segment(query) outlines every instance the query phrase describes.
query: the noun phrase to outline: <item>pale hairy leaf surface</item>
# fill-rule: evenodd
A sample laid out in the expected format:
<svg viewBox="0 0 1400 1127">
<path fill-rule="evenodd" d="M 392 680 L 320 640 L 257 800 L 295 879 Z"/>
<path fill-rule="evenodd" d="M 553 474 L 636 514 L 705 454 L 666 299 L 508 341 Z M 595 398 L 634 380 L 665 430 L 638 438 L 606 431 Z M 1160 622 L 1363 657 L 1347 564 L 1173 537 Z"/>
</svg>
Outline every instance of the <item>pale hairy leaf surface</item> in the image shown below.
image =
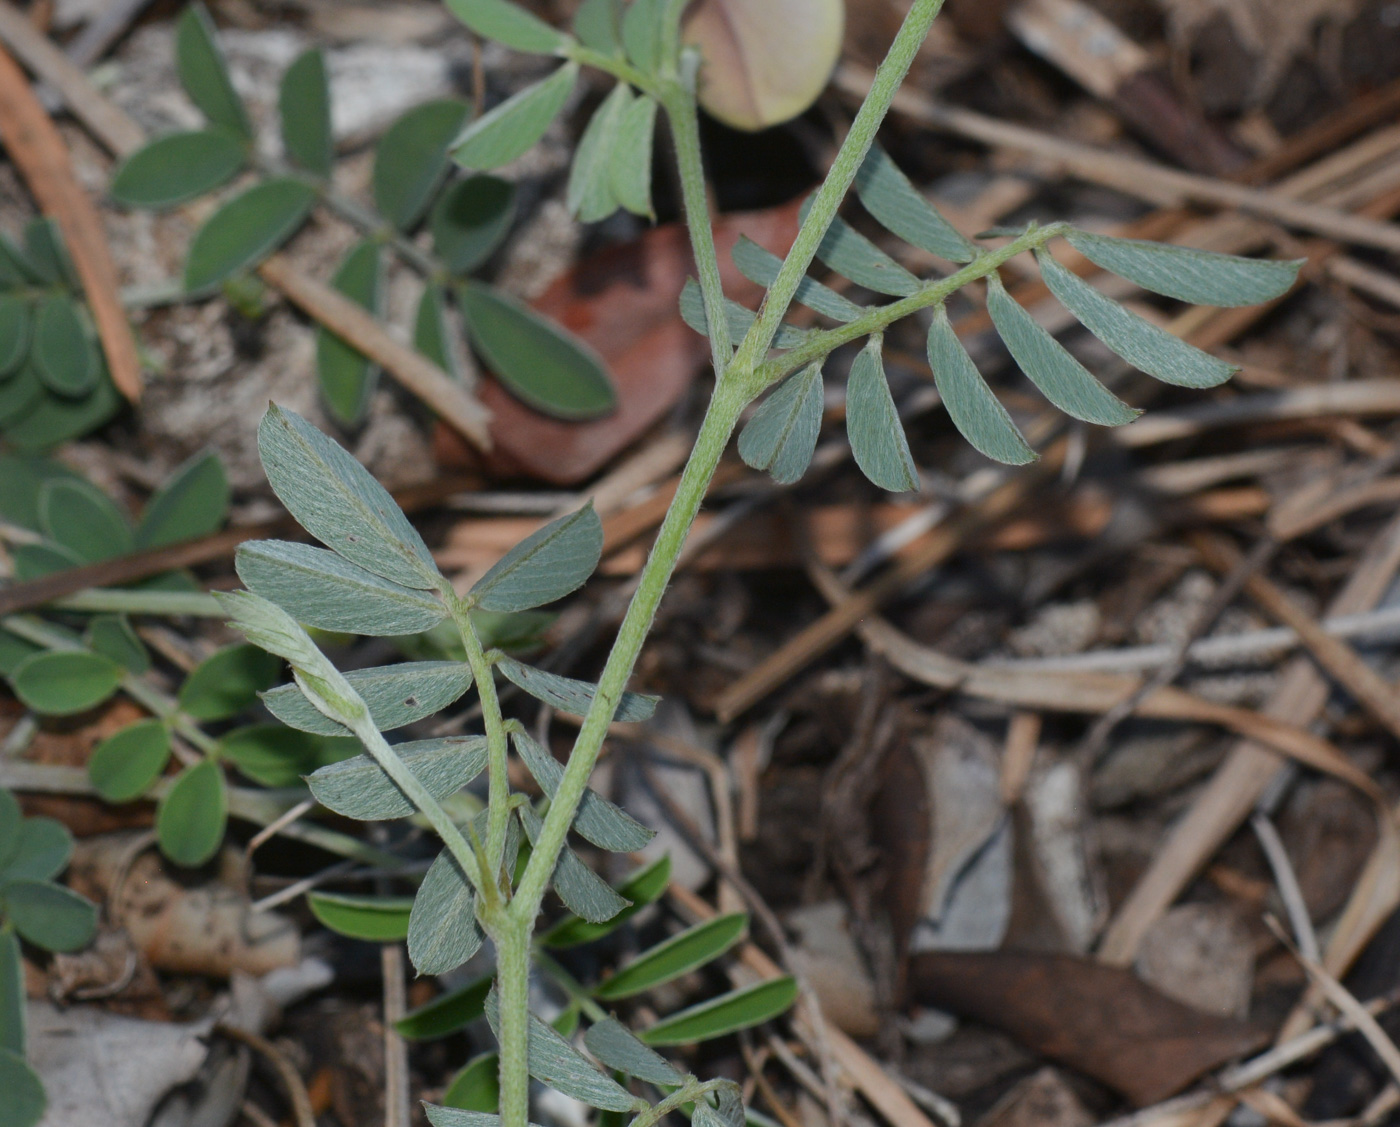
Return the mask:
<svg viewBox="0 0 1400 1127">
<path fill-rule="evenodd" d="M 882 360 L 882 340 L 875 336 L 852 362 L 847 388 L 846 428 L 854 459 L 861 470 L 872 483 L 891 492 L 917 491 L 920 487 L 918 471 L 888 385 Z"/>
<path fill-rule="evenodd" d="M 437 1105 L 424 1102 L 423 1106 L 429 1122 L 435 1127 L 500 1127 L 501 1119 L 499 1114 Z M 529 1127 L 539 1127 L 532 1123 Z M 494 1063 L 495 1054 L 491 1054 Z"/>
<path fill-rule="evenodd" d="M 748 918 L 747 913 L 730 913 L 702 922 L 663 941 L 638 955 L 599 985 L 594 992 L 597 997 L 610 1000 L 630 997 L 654 988 L 708 964 L 738 942 L 747 930 Z"/>
<path fill-rule="evenodd" d="M 1138 369 L 1166 383 L 1184 387 L 1205 388 L 1216 386 L 1228 380 L 1238 368 L 1192 346 L 1113 301 L 1059 263 L 1044 247 L 1035 252 L 1042 277 L 1052 294 L 1095 336 L 1114 352 Z"/>
<path fill-rule="evenodd" d="M 432 715 L 460 698 L 471 685 L 471 669 L 463 662 L 409 662 L 376 669 L 360 670 L 345 674 L 344 679 L 363 700 L 380 731 L 389 731 Z M 325 715 L 308 699 L 297 684 L 287 684 L 262 693 L 263 702 L 276 717 L 290 727 L 320 735 L 346 735 L 345 727 Z"/>
<path fill-rule="evenodd" d="M 631 905 L 590 868 L 566 845 L 560 851 L 552 876 L 552 884 L 566 907 L 577 916 L 591 923 L 606 923 Z M 520 817 L 529 840 L 534 845 L 542 828 L 542 821 L 529 805 L 520 807 Z"/>
<path fill-rule="evenodd" d="M 746 1117 L 741 1094 L 736 1085 L 732 1086 L 727 1085 L 696 1102 L 693 1123 L 701 1127 L 744 1127 Z M 711 1096 L 716 1100 L 713 1106 L 709 1101 Z"/>
<path fill-rule="evenodd" d="M 1008 293 L 996 273 L 988 278 L 987 305 L 994 326 L 1022 371 L 1051 403 L 1070 416 L 1086 422 L 1109 426 L 1123 425 L 1138 417 L 1142 412 L 1125 404 L 1110 392 Z"/>
<path fill-rule="evenodd" d="M 596 692 L 596 684 L 552 674 L 509 658 L 499 660 L 496 668 L 510 681 L 528 694 L 561 711 L 578 716 L 585 716 Z M 651 718 L 660 697 L 628 691 L 623 694 L 612 719 L 616 722 L 639 722 Z"/>
<path fill-rule="evenodd" d="M 679 303 L 681 315 L 686 324 L 703 336 L 708 334 L 708 325 L 702 293 L 697 282 L 692 278 L 687 280 L 682 292 Z M 732 299 L 726 299 L 725 306 L 727 326 L 732 344 L 737 345 L 741 342 L 756 318 L 753 312 Z M 773 342 L 775 347 L 784 349 L 794 347 L 804 342 L 808 336 L 808 332 L 786 324 L 781 324 Z"/>
<path fill-rule="evenodd" d="M 874 292 L 899 297 L 909 296 L 922 288 L 924 283 L 840 218 L 835 217 L 818 249 L 816 257 L 837 273 Z M 801 214 L 804 219 L 810 207 L 810 198 L 802 207 Z"/>
<path fill-rule="evenodd" d="M 323 629 L 373 636 L 393 636 L 422 632 L 442 621 L 447 612 L 440 600 L 424 591 L 398 585 L 350 562 L 334 552 L 300 543 L 272 540 L 244 543 L 236 552 L 236 569 L 247 588 L 281 606 L 302 623 Z"/>
<path fill-rule="evenodd" d="M 1072 229 L 1064 235 L 1069 244 L 1095 264 L 1150 291 L 1195 304 L 1230 307 L 1260 304 L 1281 296 L 1292 287 L 1305 260 L 1274 260 L 1249 258 L 1148 241 L 1119 238 Z"/>
<path fill-rule="evenodd" d="M 605 924 L 593 924 L 574 916 L 568 916 L 556 923 L 541 938 L 541 942 L 550 947 L 567 948 L 590 942 L 610 933 L 643 907 L 657 900 L 668 889 L 671 870 L 669 854 L 664 854 L 655 861 L 636 870 L 617 886 L 617 891 L 632 903 L 630 907 Z"/>
<path fill-rule="evenodd" d="M 585 1035 L 585 1045 L 598 1060 L 608 1067 L 650 1083 L 666 1086 L 678 1086 L 683 1083 L 683 1076 L 666 1059 L 642 1043 L 614 1018 L 609 1017 L 589 1028 Z"/>
<path fill-rule="evenodd" d="M 520 91 L 468 125 L 453 144 L 452 157 L 463 167 L 484 172 L 508 163 L 524 153 L 539 140 L 567 101 L 577 81 L 579 70 L 578 64 L 571 62 L 562 66 L 549 77 Z"/>
<path fill-rule="evenodd" d="M 627 56 L 638 68 L 646 72 L 653 72 L 660 63 L 661 45 L 665 0 L 631 0 L 624 13 L 621 25 L 621 37 Z"/>
<path fill-rule="evenodd" d="M 626 82 L 618 82 L 595 111 L 576 148 L 570 171 L 566 196 L 568 210 L 583 222 L 596 222 L 610 215 L 620 205 L 613 191 L 610 170 L 623 119 L 635 100 Z"/>
<path fill-rule="evenodd" d="M 302 168 L 319 176 L 329 176 L 335 156 L 332 131 L 330 91 L 323 52 L 318 48 L 311 48 L 299 55 L 285 72 L 279 88 L 279 107 L 284 150 L 289 158 Z"/>
<path fill-rule="evenodd" d="M 957 263 L 970 262 L 977 249 L 953 227 L 913 185 L 883 149 L 873 145 L 857 174 L 854 185 L 864 207 L 886 229 L 913 245 L 930 253 Z"/>
<path fill-rule="evenodd" d="M 415 812 L 415 807 L 378 763 L 365 752 L 321 767 L 305 778 L 313 796 L 324 806 L 342 815 L 364 821 L 404 818 Z M 394 745 L 394 751 L 434 798 L 440 801 L 455 793 L 479 775 L 486 765 L 488 753 L 485 737 L 473 735 L 415 741 Z"/>
<path fill-rule="evenodd" d="M 642 96 L 633 100 L 623 115 L 613 147 L 613 159 L 608 163 L 611 189 L 619 204 L 628 211 L 644 217 L 654 218 L 651 194 L 653 151 L 657 103 L 649 97 Z"/>
<path fill-rule="evenodd" d="M 742 430 L 738 442 L 738 450 L 745 463 L 756 469 L 768 471 L 778 484 L 789 484 L 798 480 L 806 470 L 814 452 L 822 420 L 823 396 L 820 364 L 813 364 L 784 382 L 765 400 Z"/>
<path fill-rule="evenodd" d="M 447 7 L 460 21 L 477 34 L 523 52 L 551 54 L 568 43 L 569 37 L 510 0 L 447 0 Z"/>
<path fill-rule="evenodd" d="M 302 527 L 346 559 L 389 580 L 417 589 L 435 590 L 442 581 L 427 546 L 385 489 L 345 449 L 294 413 L 275 405 L 270 406 L 259 427 L 258 438 L 262 463 L 275 493 Z"/>
<path fill-rule="evenodd" d="M 523 540 L 487 571 L 470 591 L 476 605 L 490 611 L 511 612 L 529 609 L 553 602 L 581 587 L 596 568 L 602 552 L 603 536 L 601 521 L 590 502 L 578 511 L 552 521 Z"/>
<path fill-rule="evenodd" d="M 585 792 L 574 819 L 573 828 L 584 838 L 600 848 L 616 852 L 632 852 L 644 848 L 655 835 L 654 831 L 638 822 L 620 808 L 589 788 Z M 517 731 L 511 734 L 515 749 L 536 781 L 547 796 L 553 798 L 563 777 L 564 768 L 551 753 L 525 733 Z"/>
<path fill-rule="evenodd" d="M 1026 443 L 1009 415 L 983 379 L 953 330 L 944 307 L 940 305 L 936 308 L 927 339 L 928 357 L 939 392 L 955 426 L 974 448 L 993 460 L 1014 465 L 1025 464 L 1035 460 L 1036 454 Z"/>
<path fill-rule="evenodd" d="M 843 323 L 854 320 L 868 311 L 814 279 L 805 276 L 798 286 L 794 299 L 810 309 Z M 755 243 L 746 236 L 741 236 L 731 253 L 736 266 L 744 276 L 764 287 L 771 287 L 779 273 L 783 259 Z"/>
<path fill-rule="evenodd" d="M 476 919 L 475 907 L 476 895 L 471 883 L 451 850 L 443 849 L 430 867 L 415 896 L 410 916 L 407 940 L 409 957 L 420 975 L 435 975 L 447 973 L 470 959 L 482 945 L 483 935 Z"/>
</svg>

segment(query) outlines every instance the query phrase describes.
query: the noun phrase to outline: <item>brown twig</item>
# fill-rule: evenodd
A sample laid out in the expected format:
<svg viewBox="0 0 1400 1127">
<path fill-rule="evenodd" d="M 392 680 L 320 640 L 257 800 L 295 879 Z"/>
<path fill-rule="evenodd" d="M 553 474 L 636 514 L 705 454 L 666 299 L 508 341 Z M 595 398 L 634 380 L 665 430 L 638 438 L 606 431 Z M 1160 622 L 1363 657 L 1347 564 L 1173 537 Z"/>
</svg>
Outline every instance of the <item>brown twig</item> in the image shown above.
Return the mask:
<svg viewBox="0 0 1400 1127">
<path fill-rule="evenodd" d="M 225 1036 L 248 1046 L 264 1057 L 274 1068 L 286 1091 L 292 1110 L 296 1127 L 316 1127 L 316 1118 L 306 1086 L 290 1061 L 273 1043 L 255 1033 L 230 1024 L 221 1023 L 215 1026 L 215 1031 Z"/>
</svg>

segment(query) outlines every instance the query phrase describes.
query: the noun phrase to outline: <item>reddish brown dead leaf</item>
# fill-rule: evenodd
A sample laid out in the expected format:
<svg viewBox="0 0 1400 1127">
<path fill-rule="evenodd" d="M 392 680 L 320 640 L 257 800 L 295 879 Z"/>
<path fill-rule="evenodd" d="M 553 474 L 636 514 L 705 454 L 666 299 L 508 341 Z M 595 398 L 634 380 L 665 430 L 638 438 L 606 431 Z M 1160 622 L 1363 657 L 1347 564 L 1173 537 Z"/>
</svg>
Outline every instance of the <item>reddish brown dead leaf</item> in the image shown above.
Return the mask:
<svg viewBox="0 0 1400 1127">
<path fill-rule="evenodd" d="M 922 953 L 909 959 L 908 994 L 920 1003 L 946 1009 L 1001 1029 L 1032 1051 L 1101 1081 L 1141 1107 L 1168 1098 L 1205 1073 L 1266 1043 L 1270 1034 L 1259 1026 L 1206 1014 L 1163 996 L 1127 970 L 1068 955 L 1004 951 L 968 953 Z"/>
<path fill-rule="evenodd" d="M 678 399 L 709 355 L 706 340 L 683 323 L 677 310 L 681 289 L 696 271 L 683 225 L 667 224 L 653 229 L 634 242 L 609 247 L 561 277 L 533 306 L 580 337 L 604 357 L 616 388 L 619 406 L 610 416 L 586 422 L 565 422 L 548 417 L 520 403 L 489 376 L 479 388 L 481 401 L 492 411 L 490 468 L 502 474 L 523 474 L 565 486 L 585 479 L 652 426 Z M 742 233 L 775 253 L 785 253 L 798 230 L 796 202 L 774 209 L 719 217 L 715 233 L 726 294 L 742 303 L 754 304 L 763 291 L 740 275 L 730 259 L 730 250 Z M 475 455 L 441 425 L 434 436 L 438 460 L 449 467 L 472 463 Z"/>
</svg>

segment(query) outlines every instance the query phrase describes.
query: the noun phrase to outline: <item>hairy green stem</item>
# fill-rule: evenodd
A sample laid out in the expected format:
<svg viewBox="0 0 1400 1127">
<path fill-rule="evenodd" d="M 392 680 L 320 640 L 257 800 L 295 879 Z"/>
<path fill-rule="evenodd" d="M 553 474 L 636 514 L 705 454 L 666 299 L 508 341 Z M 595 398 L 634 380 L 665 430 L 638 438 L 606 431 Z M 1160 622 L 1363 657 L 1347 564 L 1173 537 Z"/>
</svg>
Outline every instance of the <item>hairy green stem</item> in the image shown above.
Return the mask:
<svg viewBox="0 0 1400 1127">
<path fill-rule="evenodd" d="M 700 1082 L 691 1076 L 684 1085 L 673 1092 L 663 1100 L 644 1111 L 631 1121 L 628 1127 L 652 1127 L 673 1111 L 704 1097 L 708 1093 L 734 1083 L 728 1080 L 715 1080 Z"/>
<path fill-rule="evenodd" d="M 532 921 L 521 921 L 508 912 L 503 914 L 502 927 L 493 937 L 497 947 L 497 990 L 499 995 L 500 1109 L 503 1127 L 527 1127 L 529 1107 L 528 1041 L 530 960 Z"/>
</svg>

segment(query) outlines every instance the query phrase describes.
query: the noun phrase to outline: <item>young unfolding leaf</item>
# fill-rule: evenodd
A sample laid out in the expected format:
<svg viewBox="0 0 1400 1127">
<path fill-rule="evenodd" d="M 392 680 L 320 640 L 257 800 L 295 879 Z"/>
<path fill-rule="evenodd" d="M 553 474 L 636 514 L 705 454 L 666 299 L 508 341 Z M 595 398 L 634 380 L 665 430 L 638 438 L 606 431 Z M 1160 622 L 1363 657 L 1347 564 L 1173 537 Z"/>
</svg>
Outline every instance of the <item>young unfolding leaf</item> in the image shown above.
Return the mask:
<svg viewBox="0 0 1400 1127">
<path fill-rule="evenodd" d="M 663 1057 L 642 1043 L 614 1018 L 609 1017 L 592 1026 L 585 1034 L 585 1045 L 598 1060 L 608 1067 L 651 1083 L 664 1086 L 679 1086 L 683 1081 L 682 1075 Z"/>
<path fill-rule="evenodd" d="M 24 705 L 42 715 L 67 715 L 85 711 L 107 699 L 121 684 L 123 669 L 110 659 L 83 651 L 39 652 L 21 662 L 10 678 L 14 691 Z"/>
<path fill-rule="evenodd" d="M 129 802 L 141 796 L 164 771 L 171 754 L 170 736 L 165 724 L 161 720 L 150 719 L 127 726 L 98 744 L 88 762 L 88 775 L 97 793 L 106 801 L 116 803 Z"/>
<path fill-rule="evenodd" d="M 1100 425 L 1115 426 L 1130 422 L 1141 414 L 1115 397 L 1009 294 L 997 274 L 993 273 L 988 280 L 987 305 L 993 323 L 1019 367 L 1051 403 L 1072 417 Z"/>
<path fill-rule="evenodd" d="M 430 1040 L 447 1036 L 462 1029 L 483 1015 L 485 999 L 493 983 L 494 975 L 489 974 L 439 996 L 411 1011 L 394 1024 L 401 1035 L 411 1040 Z"/>
<path fill-rule="evenodd" d="M 182 684 L 178 697 L 181 709 L 195 719 L 209 721 L 230 718 L 254 704 L 259 693 L 275 683 L 281 668 L 278 658 L 254 645 L 236 644 L 219 650 L 202 661 Z"/>
<path fill-rule="evenodd" d="M 266 787 L 287 788 L 300 785 L 304 778 L 320 768 L 357 755 L 362 751 L 362 745 L 354 737 L 314 735 L 277 724 L 268 723 L 244 726 L 224 734 L 219 740 L 218 751 L 221 758 L 235 765 L 242 774 Z"/>
<path fill-rule="evenodd" d="M 227 795 L 225 779 L 219 764 L 211 759 L 205 759 L 183 770 L 157 807 L 156 833 L 162 852 L 177 864 L 190 867 L 201 866 L 213 857 L 223 840 L 227 815 Z"/>
<path fill-rule="evenodd" d="M 597 687 L 592 683 L 552 674 L 509 658 L 502 658 L 496 666 L 505 678 L 530 695 L 559 710 L 571 715 L 584 716 L 591 705 Z M 640 722 L 648 719 L 654 713 L 659 697 L 628 691 L 623 693 L 613 718 L 614 722 Z"/>
<path fill-rule="evenodd" d="M 18 879 L 0 884 L 0 906 L 21 937 L 46 950 L 61 952 L 71 952 L 85 947 L 96 930 L 97 910 L 94 904 L 67 888 L 44 880 Z"/>
<path fill-rule="evenodd" d="M 600 924 L 612 919 L 629 906 L 628 902 L 582 861 L 569 847 L 560 850 L 551 879 L 553 886 L 567 908 L 576 915 L 589 922 Z M 535 843 L 542 828 L 542 822 L 529 805 L 520 808 L 520 817 L 531 844 Z"/>
<path fill-rule="evenodd" d="M 529 1019 L 528 1066 L 530 1075 L 558 1091 L 593 1107 L 622 1112 L 633 1110 L 638 1101 L 613 1080 L 602 1074 L 555 1030 L 532 1014 Z M 490 1026 L 499 1039 L 499 997 L 493 989 L 486 999 L 485 1012 Z"/>
<path fill-rule="evenodd" d="M 582 837 L 601 848 L 617 852 L 630 852 L 643 849 L 656 834 L 590 788 L 586 790 L 575 816 L 573 827 Z M 564 769 L 552 755 L 524 732 L 516 731 L 511 736 L 518 755 L 546 795 L 553 798 L 563 777 Z"/>
<path fill-rule="evenodd" d="M 72 835 L 64 825 L 52 818 L 37 816 L 24 819 L 20 829 L 18 845 L 10 861 L 0 869 L 0 884 L 12 880 L 50 881 L 67 867 L 72 855 L 74 844 Z"/>
<path fill-rule="evenodd" d="M 342 815 L 364 821 L 382 820 L 408 817 L 416 808 L 374 759 L 363 753 L 316 770 L 305 779 L 314 797 L 324 806 Z M 395 747 L 395 752 L 435 799 L 442 800 L 455 793 L 478 776 L 488 761 L 486 739 L 481 736 L 439 738 L 400 744 Z"/>
<path fill-rule="evenodd" d="M 582 586 L 597 567 L 603 544 L 603 532 L 600 520 L 590 501 L 581 509 L 551 522 L 519 543 L 487 571 L 470 591 L 474 604 L 491 611 L 512 612 L 534 608 L 558 600 Z"/>
<path fill-rule="evenodd" d="M 556 948 L 569 948 L 591 942 L 612 932 L 643 907 L 657 900 L 666 890 L 669 884 L 671 868 L 669 854 L 664 854 L 655 861 L 637 870 L 616 887 L 617 892 L 630 902 L 630 906 L 604 924 L 593 924 L 574 916 L 563 918 L 541 937 L 541 944 Z"/>
<path fill-rule="evenodd" d="M 1259 304 L 1283 295 L 1292 287 L 1305 260 L 1283 261 L 1247 258 L 1158 243 L 1106 236 L 1071 228 L 1065 235 L 1067 241 L 1090 261 L 1146 289 L 1190 303 L 1227 307 Z"/>
<path fill-rule="evenodd" d="M 257 264 L 290 237 L 305 221 L 316 201 L 315 191 L 308 185 L 292 178 L 274 178 L 258 184 L 223 204 L 197 231 L 189 246 L 183 280 L 186 291 L 192 295 L 206 292 L 236 273 Z"/>
<path fill-rule="evenodd" d="M 573 24 L 574 34 L 584 46 L 606 55 L 615 55 L 620 51 L 622 7 L 620 0 L 583 0 L 575 14 Z"/>
<path fill-rule="evenodd" d="M 324 177 L 330 175 L 334 158 L 330 94 L 324 56 L 320 48 L 311 48 L 300 54 L 283 75 L 279 90 L 279 107 L 283 145 L 287 155 L 294 163 L 307 171 Z"/>
<path fill-rule="evenodd" d="M 407 936 L 409 957 L 419 974 L 444 974 L 466 962 L 481 947 L 483 936 L 475 915 L 475 891 L 451 850 L 443 849 L 430 867 L 414 899 Z"/>
<path fill-rule="evenodd" d="M 842 322 L 850 322 L 867 311 L 813 278 L 803 277 L 795 294 L 795 300 L 815 311 Z M 736 266 L 744 276 L 766 288 L 771 287 L 778 275 L 783 260 L 742 235 L 731 252 Z"/>
<path fill-rule="evenodd" d="M 149 549 L 194 539 L 217 532 L 227 515 L 230 493 L 222 461 L 213 450 L 194 455 L 180 466 L 171 477 L 148 501 L 135 535 L 135 547 Z"/>
<path fill-rule="evenodd" d="M 381 668 L 355 671 L 344 675 L 346 681 L 364 701 L 376 726 L 382 731 L 389 731 L 429 716 L 460 698 L 471 685 L 470 666 L 455 662 L 411 662 Z M 321 735 L 346 735 L 345 728 L 318 710 L 295 683 L 269 690 L 262 695 L 263 703 L 279 720 L 293 728 Z"/>
<path fill-rule="evenodd" d="M 46 482 L 40 490 L 39 511 L 41 528 L 52 542 L 66 548 L 86 564 L 131 552 L 133 544 L 132 530 L 124 513 L 104 492 L 83 479 L 60 479 Z"/>
<path fill-rule="evenodd" d="M 795 1002 L 799 986 L 794 978 L 785 976 L 733 991 L 697 1005 L 663 1019 L 641 1034 L 640 1039 L 648 1045 L 678 1045 L 709 1040 L 760 1024 L 784 1013 Z"/>
<path fill-rule="evenodd" d="M 745 463 L 756 469 L 768 471 L 778 484 L 791 484 L 800 478 L 811 461 L 821 426 L 823 402 L 821 368 L 818 362 L 792 376 L 766 399 L 742 430 L 738 442 L 738 450 Z"/>
<path fill-rule="evenodd" d="M 494 373 L 513 394 L 540 411 L 565 419 L 589 419 L 608 412 L 616 406 L 616 396 L 601 358 L 590 348 L 513 297 L 480 282 L 468 280 L 458 288 L 458 301 L 474 344 Z"/>
<path fill-rule="evenodd" d="M 362 422 L 378 382 L 379 366 L 323 325 L 318 325 L 316 340 L 316 364 L 321 395 L 333 419 L 343 426 L 352 427 Z M 367 239 L 352 247 L 332 277 L 332 287 L 363 308 L 376 315 L 380 312 L 382 281 L 379 243 L 372 239 Z"/>
<path fill-rule="evenodd" d="M 83 397 L 94 389 L 99 378 L 100 360 L 97 350 L 74 301 L 64 295 L 52 295 L 40 304 L 35 320 L 33 354 L 42 382 L 53 392 L 69 398 Z"/>
<path fill-rule="evenodd" d="M 952 329 L 944 307 L 940 304 L 934 313 L 927 339 L 928 358 L 939 392 L 954 424 L 971 445 L 989 458 L 1008 464 L 1024 464 L 1035 460 L 1036 454 L 1026 443 L 1007 412 L 986 384 Z"/>
<path fill-rule="evenodd" d="M 535 53 L 553 53 L 568 43 L 568 37 L 510 0 L 447 0 L 447 7 L 463 24 L 482 37 L 500 42 L 517 50 Z"/>
<path fill-rule="evenodd" d="M 855 179 L 854 186 L 866 210 L 889 231 L 909 243 L 932 254 L 959 263 L 971 261 L 977 249 L 954 228 L 913 185 L 883 149 L 873 145 Z"/>
<path fill-rule="evenodd" d="M 176 26 L 176 61 L 180 81 L 192 100 L 209 121 L 245 138 L 252 139 L 253 131 L 246 109 L 233 87 L 224 57 L 217 43 L 214 25 L 203 5 L 197 2 L 189 5 L 180 16 Z"/>
<path fill-rule="evenodd" d="M 748 918 L 746 913 L 731 913 L 700 923 L 656 945 L 637 956 L 595 990 L 595 996 L 608 1000 L 630 997 L 656 987 L 710 963 L 739 940 L 747 929 Z"/>
<path fill-rule="evenodd" d="M 1209 388 L 1223 383 L 1235 373 L 1236 367 L 1195 348 L 1167 331 L 1143 319 L 1107 297 L 1056 261 L 1047 249 L 1041 248 L 1036 254 L 1043 280 L 1054 296 L 1094 335 L 1130 364 L 1166 383 L 1193 388 Z"/>
<path fill-rule="evenodd" d="M 397 120 L 383 136 L 376 149 L 373 176 L 373 194 L 378 209 L 399 231 L 409 231 L 415 226 L 426 210 L 446 170 L 448 148 L 461 130 L 469 112 L 467 104 L 453 99 L 441 99 L 416 106 Z"/>
<path fill-rule="evenodd" d="M 837 273 L 874 292 L 900 297 L 909 296 L 923 287 L 920 280 L 837 216 L 832 222 L 817 251 L 817 258 Z"/>
<path fill-rule="evenodd" d="M 262 463 L 275 493 L 303 528 L 350 561 L 389 580 L 417 589 L 436 590 L 441 578 L 422 539 L 383 487 L 343 448 L 294 413 L 273 404 L 259 426 L 258 439 Z"/>
<path fill-rule="evenodd" d="M 685 323 L 701 335 L 708 335 L 708 323 L 701 291 L 694 279 L 688 279 L 682 291 L 679 301 L 679 309 Z M 756 318 L 753 312 L 732 299 L 726 299 L 725 306 L 727 326 L 732 344 L 739 345 Z M 783 323 L 779 328 L 773 342 L 776 348 L 791 348 L 807 340 L 808 332 Z"/>
<path fill-rule="evenodd" d="M 315 892 L 307 894 L 307 902 L 313 914 L 323 925 L 344 936 L 374 942 L 400 942 L 408 937 L 412 899 L 402 898 L 352 896 Z"/>
<path fill-rule="evenodd" d="M 642 71 L 650 73 L 655 71 L 661 62 L 663 23 L 666 4 L 664 0 L 631 0 L 622 16 L 621 31 L 622 44 L 630 61 Z"/>
<path fill-rule="evenodd" d="M 499 246 L 509 231 L 515 215 L 515 189 L 512 183 L 499 177 L 482 174 L 456 181 L 441 193 L 433 207 L 430 219 L 434 250 L 452 275 L 461 276 L 482 265 Z"/>
<path fill-rule="evenodd" d="M 7 295 L 0 295 L 0 379 L 8 378 L 17 372 L 28 354 L 32 319 L 30 315 L 28 303 L 18 298 Z"/>
<path fill-rule="evenodd" d="M 626 82 L 618 82 L 594 113 L 576 148 L 567 187 L 567 207 L 581 222 L 595 222 L 612 214 L 620 205 L 612 189 L 610 168 L 614 159 L 614 150 L 623 119 L 633 103 L 633 96 Z"/>
<path fill-rule="evenodd" d="M 115 201 L 128 207 L 164 210 L 212 191 L 232 178 L 243 166 L 247 158 L 246 146 L 239 136 L 221 127 L 172 133 L 157 138 L 127 157 L 115 173 L 108 190 Z"/>
<path fill-rule="evenodd" d="M 920 488 L 920 479 L 886 379 L 882 358 L 882 339 L 877 336 L 872 338 L 852 363 L 847 385 L 846 428 L 854 459 L 867 478 L 881 488 L 892 492 L 915 491 Z"/>
<path fill-rule="evenodd" d="M 634 100 L 623 114 L 613 148 L 613 156 L 609 168 L 611 190 L 620 205 L 628 211 L 646 217 L 655 218 L 651 200 L 652 160 L 657 103 L 649 97 L 643 96 Z"/>
<path fill-rule="evenodd" d="M 146 673 L 151 665 L 150 654 L 126 617 L 121 615 L 99 615 L 92 618 L 84 634 L 84 642 L 90 650 L 114 661 L 130 672 L 140 675 Z"/>
<path fill-rule="evenodd" d="M 562 66 L 549 77 L 522 90 L 470 124 L 457 139 L 452 150 L 453 159 L 463 167 L 474 170 L 489 170 L 508 163 L 524 153 L 542 137 L 573 91 L 579 72 L 578 64 L 571 62 Z"/>
</svg>

